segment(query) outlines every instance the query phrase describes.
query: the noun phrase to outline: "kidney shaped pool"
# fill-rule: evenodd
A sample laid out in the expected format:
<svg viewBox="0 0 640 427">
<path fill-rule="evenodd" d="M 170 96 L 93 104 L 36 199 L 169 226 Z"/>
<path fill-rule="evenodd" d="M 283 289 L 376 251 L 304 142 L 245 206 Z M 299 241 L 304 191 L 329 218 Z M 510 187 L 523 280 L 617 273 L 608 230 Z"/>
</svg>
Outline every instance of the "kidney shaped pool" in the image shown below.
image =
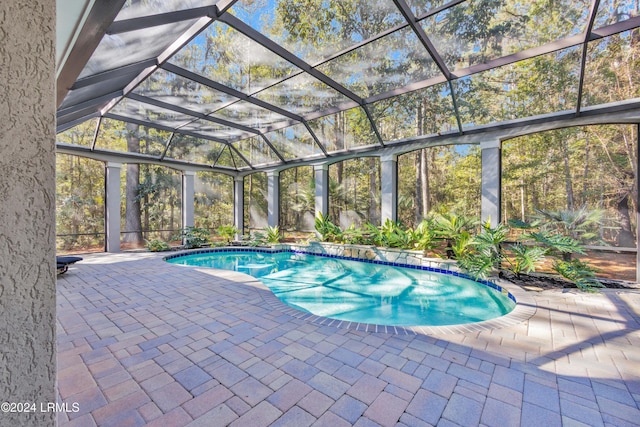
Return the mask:
<svg viewBox="0 0 640 427">
<path fill-rule="evenodd" d="M 283 302 L 298 309 L 320 316 L 347 321 L 392 326 L 437 326 L 470 323 L 492 319 L 509 313 L 516 306 L 513 297 L 498 286 L 488 282 L 480 283 L 453 273 L 443 273 L 429 270 L 315 255 L 286 250 L 274 251 L 222 249 L 190 254 L 169 256 L 164 259 L 169 263 L 239 271 L 259 279 Z"/>
</svg>

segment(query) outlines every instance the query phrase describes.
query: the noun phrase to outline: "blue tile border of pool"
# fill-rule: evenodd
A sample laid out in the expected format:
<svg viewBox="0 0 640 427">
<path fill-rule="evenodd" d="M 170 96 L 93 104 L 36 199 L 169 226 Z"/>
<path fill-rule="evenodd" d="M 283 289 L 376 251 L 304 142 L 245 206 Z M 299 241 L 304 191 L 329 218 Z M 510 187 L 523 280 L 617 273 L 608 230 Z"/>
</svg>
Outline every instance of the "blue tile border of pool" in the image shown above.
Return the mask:
<svg viewBox="0 0 640 427">
<path fill-rule="evenodd" d="M 516 305 L 512 311 L 503 316 L 485 321 L 464 324 L 441 326 L 390 326 L 344 321 L 315 315 L 292 307 L 281 301 L 271 291 L 264 299 L 272 306 L 296 318 L 320 325 L 364 331 L 397 334 L 423 334 L 427 335 L 460 333 L 496 329 L 521 323 L 532 317 L 536 310 L 534 301 L 525 291 L 518 287 L 507 285 L 503 286 L 488 280 L 476 280 L 466 274 L 446 269 L 439 269 L 431 267 L 397 263 L 385 261 L 318 253 L 292 249 L 282 249 L 247 247 L 224 247 L 222 248 L 213 248 L 186 250 L 163 257 L 164 261 L 171 259 L 192 255 L 220 252 L 232 252 L 289 253 L 310 255 L 383 265 L 408 268 L 445 274 L 468 279 L 492 288 L 508 296 Z M 257 279 L 252 277 L 268 291 L 270 289 Z M 232 273 L 245 274 L 226 269 Z"/>
</svg>

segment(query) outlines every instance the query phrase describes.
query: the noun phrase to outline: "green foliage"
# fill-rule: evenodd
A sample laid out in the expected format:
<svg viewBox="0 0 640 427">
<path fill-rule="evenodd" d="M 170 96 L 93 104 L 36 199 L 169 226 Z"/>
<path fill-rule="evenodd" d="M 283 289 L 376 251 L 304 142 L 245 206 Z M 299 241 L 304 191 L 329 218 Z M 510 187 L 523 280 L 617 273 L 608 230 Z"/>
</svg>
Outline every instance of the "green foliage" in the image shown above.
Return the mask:
<svg viewBox="0 0 640 427">
<path fill-rule="evenodd" d="M 209 245 L 210 233 L 208 229 L 196 227 L 187 227 L 186 229 L 182 230 L 178 237 L 183 240 L 185 248 L 190 249 L 195 248 L 199 248 L 205 245 Z"/>
<path fill-rule="evenodd" d="M 264 228 L 264 238 L 267 243 L 271 245 L 280 243 L 282 240 L 282 235 L 279 226 L 268 226 Z"/>
<path fill-rule="evenodd" d="M 455 213 L 445 213 L 443 214 L 436 214 L 433 219 L 434 234 L 438 237 L 441 238 L 454 240 L 458 238 L 463 231 L 468 231 L 473 228 L 474 228 L 477 222 L 475 219 L 469 217 L 456 215 Z"/>
<path fill-rule="evenodd" d="M 465 256 L 457 259 L 458 265 L 459 267 L 475 279 L 485 279 L 495 268 L 493 259 L 478 253 L 469 253 Z"/>
<path fill-rule="evenodd" d="M 222 225 L 218 227 L 217 231 L 218 235 L 224 239 L 227 243 L 228 244 L 234 239 L 236 235 L 239 231 L 238 228 L 233 225 Z"/>
<path fill-rule="evenodd" d="M 466 231 L 461 231 L 452 247 L 455 257 L 462 268 L 475 278 L 484 278 L 492 272 L 501 268 L 503 259 L 503 254 L 501 245 L 505 242 L 508 231 L 508 227 L 501 224 L 494 228 L 490 227 L 488 222 L 482 225 L 482 230 L 478 235 L 471 237 L 470 233 Z"/>
<path fill-rule="evenodd" d="M 249 234 L 245 236 L 244 235 L 242 240 L 252 247 L 263 246 L 267 245 L 267 240 L 264 232 L 258 231 L 257 231 L 252 234 L 250 232 Z"/>
<path fill-rule="evenodd" d="M 525 235 L 526 238 L 529 238 L 545 246 L 552 255 L 560 255 L 567 261 L 571 259 L 571 255 L 575 253 L 578 254 L 585 254 L 584 246 L 579 242 L 571 237 L 554 232 L 541 231 L 539 232 L 532 232 Z"/>
<path fill-rule="evenodd" d="M 342 231 L 341 236 L 341 242 L 348 244 L 355 244 L 366 245 L 371 243 L 371 239 L 365 229 L 360 228 L 355 226 L 355 224 L 351 224 L 349 227 Z"/>
<path fill-rule="evenodd" d="M 547 252 L 547 249 L 537 246 L 526 246 L 520 243 L 515 243 L 509 247 L 512 257 L 506 257 L 507 268 L 511 271 L 518 277 L 523 273 L 529 273 L 535 270 L 535 264 L 538 262 L 543 260 Z"/>
<path fill-rule="evenodd" d="M 500 268 L 500 263 L 502 259 L 502 244 L 506 241 L 509 228 L 503 224 L 499 224 L 494 228 L 491 227 L 489 222 L 487 221 L 482 227 L 481 233 L 475 236 L 472 243 L 476 250 L 484 255 L 493 259 L 496 267 Z"/>
<path fill-rule="evenodd" d="M 451 246 L 450 249 L 453 253 L 454 258 L 459 260 L 467 257 L 470 255 L 473 243 L 472 237 L 470 233 L 466 231 L 462 231 L 458 236 Z"/>
<path fill-rule="evenodd" d="M 425 252 L 432 249 L 436 247 L 436 243 L 435 236 L 433 229 L 432 222 L 428 219 L 423 219 L 416 227 L 412 232 L 413 234 L 412 239 L 414 243 L 413 246 L 417 249 L 425 251 Z"/>
<path fill-rule="evenodd" d="M 445 213 L 443 214 L 436 214 L 433 219 L 433 233 L 436 238 L 444 239 L 447 245 L 446 250 L 447 258 L 455 258 L 455 252 L 453 247 L 457 245 L 458 240 L 466 238 L 464 233 L 468 233 L 476 225 L 477 221 L 474 219 L 469 217 L 456 215 L 455 213 Z"/>
<path fill-rule="evenodd" d="M 318 212 L 315 219 L 315 227 L 316 231 L 320 234 L 321 240 L 327 242 L 335 242 L 340 241 L 341 236 L 341 232 L 340 228 L 331 221 L 328 216 L 323 215 L 321 212 Z"/>
<path fill-rule="evenodd" d="M 564 277 L 577 285 L 579 289 L 590 291 L 594 291 L 597 288 L 603 287 L 602 283 L 596 279 L 595 274 L 597 270 L 586 263 L 578 259 L 572 259 L 571 261 L 555 260 L 553 266 L 554 270 Z"/>
<path fill-rule="evenodd" d="M 154 239 L 152 240 L 146 240 L 146 245 L 148 250 L 152 252 L 156 252 L 169 251 L 171 248 L 169 244 L 168 243 L 158 239 Z"/>
<path fill-rule="evenodd" d="M 388 218 L 383 225 L 379 227 L 380 232 L 378 235 L 380 246 L 395 248 L 410 248 L 414 246 L 413 234 L 405 229 L 400 223 L 392 221 Z"/>
<path fill-rule="evenodd" d="M 535 210 L 543 217 L 542 227 L 554 230 L 581 242 L 592 242 L 598 239 L 598 235 L 595 228 L 600 225 L 604 217 L 604 211 L 600 209 L 588 209 L 586 204 L 577 209 L 571 209 L 556 211 Z"/>
</svg>

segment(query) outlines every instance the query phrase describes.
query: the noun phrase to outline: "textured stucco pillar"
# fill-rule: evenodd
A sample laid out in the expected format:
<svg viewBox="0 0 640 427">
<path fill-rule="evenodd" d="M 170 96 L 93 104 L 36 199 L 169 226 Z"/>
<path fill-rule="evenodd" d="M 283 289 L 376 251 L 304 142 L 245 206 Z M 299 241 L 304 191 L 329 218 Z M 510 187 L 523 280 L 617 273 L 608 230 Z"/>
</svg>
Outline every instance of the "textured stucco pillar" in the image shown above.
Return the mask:
<svg viewBox="0 0 640 427">
<path fill-rule="evenodd" d="M 120 175 L 121 177 L 122 164 L 112 162 L 108 162 L 105 167 L 105 248 L 106 252 L 120 252 L 121 215 L 121 199 L 120 197 L 121 183 Z"/>
<path fill-rule="evenodd" d="M 321 213 L 326 216 L 328 212 L 329 188 L 329 180 L 328 167 L 327 163 L 322 165 L 314 165 L 315 183 L 315 215 Z"/>
<path fill-rule="evenodd" d="M 183 171 L 182 176 L 182 228 L 193 227 L 194 225 L 195 193 L 195 172 L 191 171 Z"/>
<path fill-rule="evenodd" d="M 0 87 L 2 95 L 0 102 L 0 266 L 0 402 L 35 402 L 38 409 L 35 413 L 0 413 L 0 424 L 4 426 L 41 426 L 54 425 L 56 414 L 39 411 L 40 403 L 55 402 L 56 361 L 55 276 L 55 84 L 55 0 L 4 1 L 0 2 Z"/>
<path fill-rule="evenodd" d="M 238 229 L 238 233 L 235 238 L 238 239 L 244 234 L 244 177 L 234 177 L 234 226 Z"/>
<path fill-rule="evenodd" d="M 482 166 L 481 179 L 481 219 L 483 223 L 489 218 L 491 227 L 497 226 L 500 221 L 501 209 L 501 142 L 497 140 L 481 142 L 481 162 Z"/>
<path fill-rule="evenodd" d="M 279 171 L 269 171 L 267 174 L 267 192 L 268 214 L 268 226 L 274 227 L 279 225 L 280 210 Z"/>
<path fill-rule="evenodd" d="M 381 224 L 384 224 L 388 218 L 393 221 L 397 221 L 397 196 L 398 192 L 397 183 L 397 158 L 396 154 L 391 156 L 381 156 L 380 160 L 381 164 Z"/>
</svg>

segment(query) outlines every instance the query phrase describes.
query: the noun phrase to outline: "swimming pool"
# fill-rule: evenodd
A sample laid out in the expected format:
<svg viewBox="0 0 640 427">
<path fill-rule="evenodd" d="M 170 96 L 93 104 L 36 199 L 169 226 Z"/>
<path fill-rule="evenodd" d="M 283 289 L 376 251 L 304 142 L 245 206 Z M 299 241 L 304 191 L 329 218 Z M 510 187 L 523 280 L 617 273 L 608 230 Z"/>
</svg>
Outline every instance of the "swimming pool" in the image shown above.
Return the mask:
<svg viewBox="0 0 640 427">
<path fill-rule="evenodd" d="M 290 251 L 215 250 L 207 252 L 167 257 L 165 261 L 176 264 L 240 271 L 257 278 L 262 282 L 283 302 L 300 310 L 320 316 L 348 321 L 391 326 L 442 326 L 477 322 L 492 319 L 508 313 L 515 307 L 515 302 L 507 295 L 491 287 L 457 275 L 440 273 L 433 271 L 357 261 Z"/>
</svg>

